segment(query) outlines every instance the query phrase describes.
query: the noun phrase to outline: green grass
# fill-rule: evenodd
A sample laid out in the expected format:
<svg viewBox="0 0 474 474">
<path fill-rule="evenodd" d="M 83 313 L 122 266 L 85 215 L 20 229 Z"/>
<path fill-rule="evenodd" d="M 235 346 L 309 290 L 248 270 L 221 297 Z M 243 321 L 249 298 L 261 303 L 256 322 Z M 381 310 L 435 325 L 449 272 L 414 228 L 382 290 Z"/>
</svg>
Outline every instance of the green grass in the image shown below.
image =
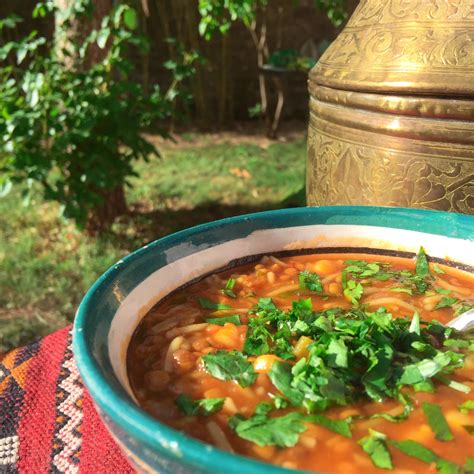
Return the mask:
<svg viewBox="0 0 474 474">
<path fill-rule="evenodd" d="M 132 250 L 150 241 L 180 229 L 227 216 L 268 209 L 304 205 L 304 168 L 305 146 L 303 139 L 287 143 L 276 143 L 265 149 L 250 144 L 224 144 L 200 146 L 186 141 L 183 146 L 166 148 L 161 159 L 138 163 L 136 167 L 141 177 L 133 180 L 133 187 L 126 192 L 131 212 L 116 222 L 110 232 L 98 238 L 88 237 L 76 230 L 73 224 L 60 218 L 57 204 L 43 202 L 39 196 L 26 207 L 22 205 L 20 189 L 16 189 L 0 201 L 0 352 L 27 342 L 61 327 L 72 321 L 75 310 L 84 293 L 93 281 L 115 261 Z"/>
</svg>

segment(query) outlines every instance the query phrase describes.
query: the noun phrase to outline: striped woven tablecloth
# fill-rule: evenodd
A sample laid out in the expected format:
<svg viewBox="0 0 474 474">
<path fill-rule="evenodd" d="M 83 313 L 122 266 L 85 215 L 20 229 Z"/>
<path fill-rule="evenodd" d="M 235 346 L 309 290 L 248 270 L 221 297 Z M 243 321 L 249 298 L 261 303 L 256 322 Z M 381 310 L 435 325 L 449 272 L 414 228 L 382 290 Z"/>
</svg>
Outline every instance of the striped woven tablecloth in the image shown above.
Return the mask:
<svg viewBox="0 0 474 474">
<path fill-rule="evenodd" d="M 71 327 L 67 327 L 32 344 L 9 352 L 0 361 L 0 473 L 77 473 L 130 473 L 134 472 L 120 452 L 101 421 L 79 376 L 71 350 Z"/>
</svg>

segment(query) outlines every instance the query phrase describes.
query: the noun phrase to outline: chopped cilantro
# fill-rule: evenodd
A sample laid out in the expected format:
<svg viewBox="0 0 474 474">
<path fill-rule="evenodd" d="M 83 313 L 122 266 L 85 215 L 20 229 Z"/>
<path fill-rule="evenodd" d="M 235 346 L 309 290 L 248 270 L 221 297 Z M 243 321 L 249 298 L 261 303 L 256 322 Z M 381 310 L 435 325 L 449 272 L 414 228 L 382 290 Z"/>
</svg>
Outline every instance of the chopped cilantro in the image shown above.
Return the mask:
<svg viewBox="0 0 474 474">
<path fill-rule="evenodd" d="M 443 308 L 450 307 L 459 302 L 460 301 L 456 298 L 447 297 L 443 297 L 439 303 L 435 306 L 434 310 L 442 309 Z"/>
<path fill-rule="evenodd" d="M 408 456 L 413 457 L 419 460 L 429 464 L 437 461 L 438 457 L 435 453 L 421 444 L 415 441 L 411 440 L 405 440 L 399 441 L 391 440 L 389 443 L 401 451 Z"/>
<path fill-rule="evenodd" d="M 178 407 L 185 415 L 190 416 L 194 416 L 199 415 L 208 416 L 221 410 L 225 401 L 225 398 L 209 398 L 198 400 L 193 400 L 189 395 L 181 394 L 176 398 L 175 402 Z"/>
<path fill-rule="evenodd" d="M 411 410 L 411 403 L 403 401 L 402 388 L 408 384 L 418 390 L 432 390 L 435 376 L 439 380 L 464 364 L 463 355 L 443 347 L 443 342 L 452 334 L 451 330 L 434 321 L 429 323 L 421 321 L 417 313 L 411 318 L 395 318 L 382 307 L 375 312 L 370 312 L 360 307 L 345 310 L 338 308 L 314 312 L 310 299 L 295 301 L 289 311 L 280 311 L 270 299 L 261 299 L 252 312 L 256 315 L 250 319 L 243 352 L 248 355 L 275 354 L 284 359 L 293 358 L 293 342 L 304 336 L 311 339 L 306 355 L 293 365 L 283 361 L 275 362 L 269 373 L 270 379 L 281 395 L 293 406 L 305 408 L 308 413 L 314 413 L 335 405 L 346 405 L 363 397 L 381 401 L 387 398 L 401 401 L 404 408 L 401 415 L 393 416 L 382 414 L 376 415 L 396 422 L 406 418 Z M 453 389 L 459 389 L 454 381 L 446 381 Z"/>
<path fill-rule="evenodd" d="M 255 443 L 260 446 L 276 446 L 281 448 L 294 446 L 298 442 L 299 434 L 307 430 L 304 424 L 304 418 L 302 414 L 294 412 L 278 417 L 270 417 L 265 413 L 255 413 L 251 418 L 246 418 L 239 414 L 230 417 L 228 422 L 230 427 L 239 437 Z"/>
<path fill-rule="evenodd" d="M 450 461 L 440 458 L 439 457 L 436 463 L 436 468 L 439 474 L 461 474 L 461 467 L 454 463 Z"/>
<path fill-rule="evenodd" d="M 391 456 L 386 443 L 386 435 L 371 429 L 369 429 L 369 435 L 359 440 L 358 443 L 362 448 L 370 457 L 375 466 L 384 469 L 392 469 L 393 467 Z"/>
<path fill-rule="evenodd" d="M 419 315 L 417 311 L 415 311 L 414 315 L 413 315 L 411 323 L 409 328 L 409 332 L 415 333 L 418 335 L 420 335 L 420 319 Z"/>
<path fill-rule="evenodd" d="M 310 415 L 305 418 L 306 421 L 318 424 L 326 428 L 331 431 L 341 435 L 348 438 L 352 438 L 352 433 L 350 429 L 350 422 L 346 420 L 336 420 L 326 417 L 322 415 Z"/>
<path fill-rule="evenodd" d="M 435 435 L 435 438 L 441 441 L 450 441 L 454 439 L 453 435 L 439 405 L 424 402 L 422 406 L 425 416 L 431 429 Z"/>
<path fill-rule="evenodd" d="M 346 265 L 345 271 L 350 274 L 355 278 L 360 279 L 373 278 L 380 281 L 385 281 L 389 279 L 391 275 L 387 270 L 391 266 L 388 264 L 377 262 L 369 262 L 357 260 L 348 260 L 343 263 Z"/>
<path fill-rule="evenodd" d="M 273 384 L 288 400 L 294 407 L 301 407 L 304 397 L 303 393 L 291 385 L 293 378 L 291 371 L 292 371 L 292 367 L 288 362 L 275 361 L 272 366 L 268 375 Z"/>
<path fill-rule="evenodd" d="M 321 294 L 323 293 L 323 289 L 321 281 L 319 276 L 315 273 L 306 270 L 299 273 L 299 285 L 301 289 L 305 289 Z"/>
<path fill-rule="evenodd" d="M 460 474 L 461 472 L 460 466 L 450 461 L 444 459 L 440 457 L 435 453 L 418 442 L 411 440 L 396 441 L 392 440 L 390 444 L 398 449 L 408 456 L 415 458 L 428 464 L 435 463 L 438 474 Z"/>
<path fill-rule="evenodd" d="M 474 305 L 468 303 L 462 302 L 458 302 L 454 307 L 455 311 L 453 316 L 456 317 L 471 309 L 474 309 Z"/>
<path fill-rule="evenodd" d="M 469 414 L 469 410 L 474 410 L 474 400 L 469 400 L 465 402 L 464 402 L 458 406 L 459 411 L 460 411 L 465 414 Z"/>
<path fill-rule="evenodd" d="M 222 293 L 231 298 L 236 298 L 236 296 L 233 290 L 234 286 L 235 286 L 236 280 L 232 278 L 229 278 L 227 281 L 225 286 L 223 290 L 222 289 Z"/>
<path fill-rule="evenodd" d="M 210 300 L 206 298 L 198 298 L 199 304 L 200 304 L 202 308 L 214 310 L 225 310 L 232 309 L 232 307 L 228 305 L 219 303 L 215 303 Z"/>
<path fill-rule="evenodd" d="M 464 468 L 465 472 L 468 473 L 474 472 L 474 457 L 470 456 L 468 456 L 465 463 Z"/>
<path fill-rule="evenodd" d="M 426 254 L 424 248 L 420 247 L 416 257 L 416 267 L 415 271 L 416 277 L 414 282 L 417 292 L 421 294 L 425 293 L 429 285 L 427 280 L 430 276 L 429 266 Z"/>
<path fill-rule="evenodd" d="M 205 318 L 205 321 L 210 324 L 220 325 L 222 326 L 226 323 L 231 323 L 237 325 L 241 325 L 240 316 L 238 315 L 234 315 L 230 316 L 224 317 L 209 318 Z"/>
<path fill-rule="evenodd" d="M 353 280 L 349 280 L 346 284 L 344 290 L 344 294 L 347 298 L 351 300 L 352 304 L 357 305 L 363 294 L 363 286 L 359 283 L 357 283 Z"/>
<path fill-rule="evenodd" d="M 440 268 L 438 264 L 434 264 L 433 267 L 434 272 L 438 274 L 443 274 L 446 272 L 441 268 Z"/>
<path fill-rule="evenodd" d="M 439 294 L 446 294 L 446 295 L 451 293 L 451 291 L 447 289 L 438 287 L 434 288 L 435 289 L 433 290 Z"/>
<path fill-rule="evenodd" d="M 470 393 L 471 389 L 470 387 L 457 381 L 448 379 L 448 378 L 441 375 L 436 375 L 436 379 L 453 389 L 464 393 Z"/>
<path fill-rule="evenodd" d="M 252 364 L 248 362 L 246 358 L 241 352 L 235 351 L 230 351 L 221 350 L 207 354 L 202 357 L 203 362 L 206 369 L 212 376 L 220 380 L 236 380 L 243 388 L 251 385 L 255 382 L 257 375 L 254 370 Z"/>
</svg>

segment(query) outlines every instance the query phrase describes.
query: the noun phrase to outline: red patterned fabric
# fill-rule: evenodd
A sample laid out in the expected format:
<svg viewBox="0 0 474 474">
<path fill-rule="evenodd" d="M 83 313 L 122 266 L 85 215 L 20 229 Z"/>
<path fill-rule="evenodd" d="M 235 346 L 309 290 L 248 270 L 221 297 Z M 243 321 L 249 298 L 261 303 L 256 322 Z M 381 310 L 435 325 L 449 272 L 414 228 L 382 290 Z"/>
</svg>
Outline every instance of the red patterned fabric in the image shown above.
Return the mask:
<svg viewBox="0 0 474 474">
<path fill-rule="evenodd" d="M 71 328 L 67 327 L 30 345 L 12 351 L 0 360 L 0 473 L 7 473 L 133 473 L 134 471 L 128 464 L 101 421 L 79 376 L 71 350 Z"/>
</svg>

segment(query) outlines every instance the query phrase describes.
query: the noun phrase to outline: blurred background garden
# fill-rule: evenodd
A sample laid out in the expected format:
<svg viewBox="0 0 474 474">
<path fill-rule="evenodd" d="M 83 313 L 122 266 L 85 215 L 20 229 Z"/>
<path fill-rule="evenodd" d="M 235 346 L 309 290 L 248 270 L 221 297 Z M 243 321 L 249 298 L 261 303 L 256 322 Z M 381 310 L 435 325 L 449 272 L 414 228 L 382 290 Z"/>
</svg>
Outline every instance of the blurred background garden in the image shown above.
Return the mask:
<svg viewBox="0 0 474 474">
<path fill-rule="evenodd" d="M 51 0 L 2 0 L 0 7 L 0 354 L 70 323 L 79 302 L 89 285 L 116 260 L 150 241 L 183 228 L 227 216 L 270 209 L 305 205 L 305 141 L 308 113 L 307 73 L 341 28 L 358 2 L 339 0 Z"/>
</svg>

